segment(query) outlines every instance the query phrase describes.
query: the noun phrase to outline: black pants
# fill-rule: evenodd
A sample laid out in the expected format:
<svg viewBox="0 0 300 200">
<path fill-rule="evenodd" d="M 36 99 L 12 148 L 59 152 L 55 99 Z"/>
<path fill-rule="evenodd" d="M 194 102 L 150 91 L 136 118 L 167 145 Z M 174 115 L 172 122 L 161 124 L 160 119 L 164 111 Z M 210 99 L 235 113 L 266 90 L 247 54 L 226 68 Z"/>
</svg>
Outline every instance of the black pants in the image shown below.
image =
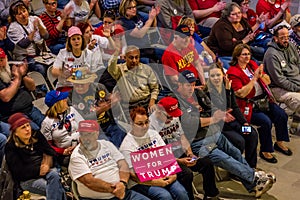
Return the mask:
<svg viewBox="0 0 300 200">
<path fill-rule="evenodd" d="M 216 186 L 215 179 L 215 174 L 214 167 L 212 163 L 208 158 L 204 157 L 205 158 L 198 159 L 196 164 L 194 166 L 190 167 L 185 166 L 180 164 L 182 171 L 177 174 L 177 179 L 185 188 L 188 193 L 189 197 L 190 200 L 194 200 L 192 183 L 193 181 L 193 172 L 198 172 L 202 174 L 203 180 L 203 188 L 206 196 L 214 197 L 215 196 L 219 194 L 219 192 Z"/>
</svg>

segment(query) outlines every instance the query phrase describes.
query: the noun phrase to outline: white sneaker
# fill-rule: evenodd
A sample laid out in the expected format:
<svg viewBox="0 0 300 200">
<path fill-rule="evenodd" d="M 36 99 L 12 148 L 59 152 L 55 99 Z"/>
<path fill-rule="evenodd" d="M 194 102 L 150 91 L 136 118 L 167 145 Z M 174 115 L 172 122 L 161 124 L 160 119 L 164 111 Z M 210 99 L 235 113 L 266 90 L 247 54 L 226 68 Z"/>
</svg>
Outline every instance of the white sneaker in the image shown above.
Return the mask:
<svg viewBox="0 0 300 200">
<path fill-rule="evenodd" d="M 259 172 L 255 172 L 255 178 L 256 186 L 254 190 L 255 190 L 255 197 L 259 197 L 263 194 L 267 192 L 268 190 L 272 188 L 273 184 L 273 178 L 271 174 L 269 175 L 268 175 L 263 171 L 257 171 Z M 276 177 L 275 180 L 276 182 Z"/>
</svg>

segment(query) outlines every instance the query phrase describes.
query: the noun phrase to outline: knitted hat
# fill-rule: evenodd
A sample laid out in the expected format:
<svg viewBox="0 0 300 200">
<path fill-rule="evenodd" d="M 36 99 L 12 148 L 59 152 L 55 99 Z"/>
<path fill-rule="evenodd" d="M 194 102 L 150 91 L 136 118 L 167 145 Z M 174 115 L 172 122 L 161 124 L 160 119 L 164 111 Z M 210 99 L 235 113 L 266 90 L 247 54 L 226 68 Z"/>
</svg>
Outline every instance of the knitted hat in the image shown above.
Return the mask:
<svg viewBox="0 0 300 200">
<path fill-rule="evenodd" d="M 13 132 L 19 127 L 27 123 L 31 122 L 31 121 L 27 116 L 22 113 L 14 113 L 16 114 L 11 115 L 8 120 L 8 124 L 9 123 L 11 127 L 10 128 L 11 131 Z"/>
</svg>

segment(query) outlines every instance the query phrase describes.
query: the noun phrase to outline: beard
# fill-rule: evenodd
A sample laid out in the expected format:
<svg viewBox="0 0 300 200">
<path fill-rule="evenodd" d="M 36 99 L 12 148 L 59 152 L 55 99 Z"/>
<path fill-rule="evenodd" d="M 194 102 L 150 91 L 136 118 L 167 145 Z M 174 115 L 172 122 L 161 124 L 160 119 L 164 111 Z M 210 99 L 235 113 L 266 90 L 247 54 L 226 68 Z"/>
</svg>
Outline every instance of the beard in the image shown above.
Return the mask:
<svg viewBox="0 0 300 200">
<path fill-rule="evenodd" d="M 9 65 L 8 64 L 4 67 L 0 67 L 0 79 L 5 83 L 10 83 L 11 79 L 11 70 Z"/>
</svg>

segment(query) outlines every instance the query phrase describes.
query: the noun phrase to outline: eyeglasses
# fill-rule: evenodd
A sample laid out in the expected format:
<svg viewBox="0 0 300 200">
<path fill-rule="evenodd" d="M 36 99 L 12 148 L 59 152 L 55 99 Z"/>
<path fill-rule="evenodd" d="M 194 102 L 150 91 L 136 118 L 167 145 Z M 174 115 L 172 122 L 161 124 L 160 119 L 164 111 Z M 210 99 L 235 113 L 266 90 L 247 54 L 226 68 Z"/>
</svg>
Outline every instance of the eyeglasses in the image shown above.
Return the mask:
<svg viewBox="0 0 300 200">
<path fill-rule="evenodd" d="M 215 77 L 219 77 L 223 74 L 219 73 L 217 74 L 211 74 L 210 77 L 214 78 Z"/>
<path fill-rule="evenodd" d="M 136 9 L 136 6 L 131 6 L 126 8 L 129 10 L 134 9 Z"/>
<path fill-rule="evenodd" d="M 133 123 L 136 125 L 142 127 L 146 125 L 147 127 L 149 125 L 150 121 L 151 120 L 147 120 L 143 122 L 141 122 Z"/>
<path fill-rule="evenodd" d="M 243 5 L 241 6 L 248 5 L 252 2 L 250 1 L 246 2 L 240 4 Z"/>
<path fill-rule="evenodd" d="M 242 53 L 241 56 L 251 56 L 251 53 Z"/>
<path fill-rule="evenodd" d="M 46 3 L 48 5 L 54 6 L 58 3 L 56 2 L 48 3 L 50 2 Z"/>
<path fill-rule="evenodd" d="M 238 13 L 231 13 L 230 16 L 237 16 L 241 15 L 241 12 L 236 12 Z"/>
</svg>

